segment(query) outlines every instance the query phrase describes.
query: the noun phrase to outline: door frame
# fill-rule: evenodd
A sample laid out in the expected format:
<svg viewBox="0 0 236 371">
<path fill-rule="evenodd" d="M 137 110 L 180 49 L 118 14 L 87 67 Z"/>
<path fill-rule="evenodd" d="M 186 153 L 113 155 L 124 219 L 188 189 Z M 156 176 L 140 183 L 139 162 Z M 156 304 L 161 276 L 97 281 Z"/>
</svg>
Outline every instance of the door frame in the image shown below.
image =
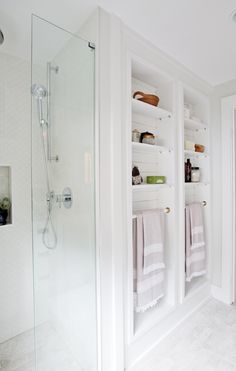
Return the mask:
<svg viewBox="0 0 236 371">
<path fill-rule="evenodd" d="M 236 95 L 226 97 L 221 99 L 221 115 L 222 123 L 221 132 L 222 140 L 221 138 L 222 150 L 222 286 L 221 284 L 222 299 L 225 303 L 230 304 L 234 303 L 236 297 L 235 293 L 236 287 L 235 283 L 236 279 L 236 265 L 235 258 L 236 260 L 235 243 L 235 230 L 236 226 L 235 219 L 235 210 L 236 206 L 235 199 L 236 182 L 235 177 L 236 173 L 235 169 L 236 165 L 235 153 L 236 143 L 236 127 L 235 123 L 236 107 Z"/>
</svg>

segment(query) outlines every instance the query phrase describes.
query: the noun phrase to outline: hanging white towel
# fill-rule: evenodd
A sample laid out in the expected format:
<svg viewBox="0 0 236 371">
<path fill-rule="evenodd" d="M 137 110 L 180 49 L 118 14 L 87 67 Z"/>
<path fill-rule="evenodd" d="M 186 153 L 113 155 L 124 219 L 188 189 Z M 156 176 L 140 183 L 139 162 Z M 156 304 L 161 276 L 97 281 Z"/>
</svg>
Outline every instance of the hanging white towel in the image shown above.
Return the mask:
<svg viewBox="0 0 236 371">
<path fill-rule="evenodd" d="M 157 270 L 165 268 L 164 259 L 164 251 L 163 246 L 164 240 L 163 236 L 164 224 L 164 213 L 160 210 L 150 210 L 142 212 L 143 220 L 143 226 L 144 246 L 143 269 L 143 275 L 147 274 Z"/>
<path fill-rule="evenodd" d="M 201 276 L 206 274 L 206 250 L 204 232 L 203 220 L 202 213 L 202 209 L 200 215 L 196 215 L 196 211 L 203 207 L 199 202 L 197 209 L 195 204 L 190 204 L 186 206 L 185 211 L 185 240 L 186 262 L 186 281 L 189 282 L 195 277 Z M 201 225 L 202 227 L 201 232 L 197 233 L 193 235 L 193 231 L 196 231 L 193 224 L 191 224 L 192 220 L 190 215 L 194 215 L 195 220 L 201 221 Z M 200 235 L 196 238 L 197 234 Z"/>
<path fill-rule="evenodd" d="M 134 265 L 134 280 L 135 302 L 135 312 L 144 312 L 148 309 L 156 305 L 160 299 L 164 296 L 164 251 L 163 253 L 164 245 L 163 239 L 164 233 L 164 216 L 161 210 L 151 210 L 138 215 L 137 216 L 136 222 L 133 222 L 133 233 Z M 154 218 L 154 219 L 149 226 L 150 217 Z"/>
<path fill-rule="evenodd" d="M 192 203 L 190 204 L 189 205 L 190 225 L 191 249 L 195 249 L 197 248 L 204 247 L 205 246 L 204 227 L 203 219 L 202 204 L 200 203 Z"/>
</svg>

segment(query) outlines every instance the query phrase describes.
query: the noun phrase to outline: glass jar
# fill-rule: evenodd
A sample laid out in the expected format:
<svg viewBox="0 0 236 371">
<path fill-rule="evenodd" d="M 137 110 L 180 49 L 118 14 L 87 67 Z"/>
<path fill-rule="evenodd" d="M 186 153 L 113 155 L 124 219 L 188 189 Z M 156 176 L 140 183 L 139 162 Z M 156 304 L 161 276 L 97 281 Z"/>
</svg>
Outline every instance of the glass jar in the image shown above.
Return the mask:
<svg viewBox="0 0 236 371">
<path fill-rule="evenodd" d="M 140 138 L 141 134 L 137 129 L 134 129 L 132 132 L 132 141 L 135 142 L 140 142 Z"/>
<path fill-rule="evenodd" d="M 191 182 L 200 182 L 200 171 L 199 167 L 192 167 L 191 172 Z"/>
</svg>

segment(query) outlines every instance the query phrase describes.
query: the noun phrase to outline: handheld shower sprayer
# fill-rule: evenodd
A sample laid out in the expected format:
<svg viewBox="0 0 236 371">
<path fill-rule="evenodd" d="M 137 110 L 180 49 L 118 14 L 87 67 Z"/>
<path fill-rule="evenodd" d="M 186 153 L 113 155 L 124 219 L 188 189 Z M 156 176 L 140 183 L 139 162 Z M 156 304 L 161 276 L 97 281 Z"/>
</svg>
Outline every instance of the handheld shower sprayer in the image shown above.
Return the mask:
<svg viewBox="0 0 236 371">
<path fill-rule="evenodd" d="M 47 122 L 44 118 L 43 111 L 43 99 L 47 97 L 47 92 L 46 88 L 42 85 L 38 84 L 33 84 L 31 90 L 32 95 L 37 101 L 38 113 L 39 117 L 39 121 L 41 125 L 47 124 Z"/>
<path fill-rule="evenodd" d="M 43 110 L 43 100 L 49 95 L 46 89 L 43 85 L 37 84 L 33 84 L 31 88 L 31 94 L 37 100 L 38 118 L 41 129 L 41 136 L 43 152 L 44 163 L 46 175 L 47 195 L 46 193 L 47 209 L 47 215 L 45 225 L 43 229 L 42 236 L 42 240 L 44 245 L 49 249 L 55 249 L 57 245 L 57 237 L 56 233 L 52 219 L 52 211 L 54 199 L 54 193 L 51 189 L 50 184 L 49 173 L 47 161 L 49 150 L 46 148 L 44 136 L 44 132 L 46 129 L 47 135 L 49 129 L 47 120 L 44 119 Z M 48 134 L 46 137 L 48 143 Z M 51 242 L 49 240 L 51 236 Z"/>
<path fill-rule="evenodd" d="M 65 194 L 61 195 L 55 198 L 55 194 L 51 187 L 49 173 L 48 162 L 55 161 L 59 161 L 58 156 L 51 156 L 51 120 L 50 116 L 51 106 L 50 100 L 51 94 L 51 70 L 58 74 L 58 66 L 53 67 L 49 61 L 47 64 L 47 90 L 43 85 L 36 83 L 31 86 L 31 92 L 32 96 L 36 99 L 37 103 L 38 119 L 40 126 L 43 155 L 45 169 L 47 190 L 46 194 L 47 210 L 47 215 L 45 225 L 43 229 L 42 236 L 42 241 L 46 248 L 51 249 L 55 249 L 57 246 L 57 234 L 54 225 L 52 216 L 54 203 L 58 202 L 60 205 L 63 201 L 63 205 L 67 208 L 71 206 L 71 193 L 66 190 Z M 43 105 L 45 100 L 46 112 L 46 119 L 44 118 Z"/>
</svg>

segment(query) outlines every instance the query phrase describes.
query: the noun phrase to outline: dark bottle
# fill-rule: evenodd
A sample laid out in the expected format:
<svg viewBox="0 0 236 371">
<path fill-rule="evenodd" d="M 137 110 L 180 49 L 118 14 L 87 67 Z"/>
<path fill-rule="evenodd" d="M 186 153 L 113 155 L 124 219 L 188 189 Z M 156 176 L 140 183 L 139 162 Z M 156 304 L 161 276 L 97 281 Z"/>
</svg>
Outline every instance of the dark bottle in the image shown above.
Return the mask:
<svg viewBox="0 0 236 371">
<path fill-rule="evenodd" d="M 191 174 L 192 166 L 190 160 L 191 159 L 187 159 L 187 162 L 185 164 L 185 182 L 191 182 Z"/>
</svg>

